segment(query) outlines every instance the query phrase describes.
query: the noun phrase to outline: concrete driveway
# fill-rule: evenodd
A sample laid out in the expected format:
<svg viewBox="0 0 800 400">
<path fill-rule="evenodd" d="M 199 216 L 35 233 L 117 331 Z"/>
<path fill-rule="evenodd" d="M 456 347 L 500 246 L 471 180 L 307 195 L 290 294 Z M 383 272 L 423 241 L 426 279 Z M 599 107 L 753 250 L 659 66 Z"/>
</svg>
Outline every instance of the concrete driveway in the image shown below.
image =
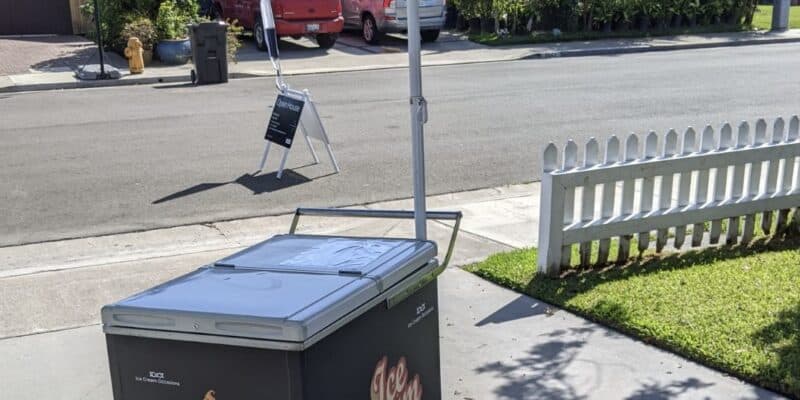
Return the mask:
<svg viewBox="0 0 800 400">
<path fill-rule="evenodd" d="M 86 63 L 99 63 L 98 53 L 94 43 L 81 36 L 16 36 L 14 37 L 0 37 L 0 75 L 5 75 L 33 73 L 73 71 Z M 127 63 L 123 58 L 115 54 L 108 52 L 106 62 L 119 68 L 126 67 Z"/>
</svg>

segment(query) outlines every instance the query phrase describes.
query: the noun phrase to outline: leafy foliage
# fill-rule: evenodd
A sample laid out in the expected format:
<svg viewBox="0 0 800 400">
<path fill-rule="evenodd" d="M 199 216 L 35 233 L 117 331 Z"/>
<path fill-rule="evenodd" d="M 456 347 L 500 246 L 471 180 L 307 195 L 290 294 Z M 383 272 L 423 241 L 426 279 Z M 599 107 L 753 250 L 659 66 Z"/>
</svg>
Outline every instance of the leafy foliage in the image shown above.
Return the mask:
<svg viewBox="0 0 800 400">
<path fill-rule="evenodd" d="M 127 38 L 121 35 L 125 25 L 140 18 L 155 19 L 161 0 L 99 0 L 101 25 L 100 29 L 105 44 L 113 49 L 119 51 L 126 46 Z M 94 17 L 94 0 L 84 0 L 80 7 L 81 11 L 91 22 L 88 36 L 96 41 L 98 34 L 95 30 Z"/>
<path fill-rule="evenodd" d="M 555 27 L 564 32 L 587 31 L 596 31 L 612 25 L 617 30 L 630 29 L 632 22 L 639 21 L 642 28 L 649 29 L 652 25 L 651 21 L 656 22 L 657 29 L 677 28 L 681 25 L 694 24 L 696 20 L 705 25 L 724 23 L 731 25 L 749 25 L 755 8 L 755 0 L 454 0 L 455 6 L 464 18 L 499 19 L 507 26 L 528 26 L 529 21 L 533 22 L 529 30 L 549 30 Z"/>
<path fill-rule="evenodd" d="M 159 7 L 155 24 L 159 39 L 162 40 L 179 39 L 187 37 L 187 25 L 198 19 L 199 6 L 196 0 L 164 0 Z"/>
<path fill-rule="evenodd" d="M 238 19 L 232 20 L 227 20 L 228 28 L 226 32 L 227 46 L 227 50 L 228 60 L 234 62 L 234 63 L 238 62 L 237 58 L 237 54 L 238 50 L 242 47 L 242 42 L 239 38 L 243 31 L 243 27 L 240 25 L 238 25 Z"/>
<path fill-rule="evenodd" d="M 151 20 L 145 17 L 139 17 L 125 24 L 120 34 L 123 42 L 126 43 L 130 37 L 137 37 L 142 43 L 143 50 L 152 50 L 157 38 L 155 27 Z"/>
</svg>

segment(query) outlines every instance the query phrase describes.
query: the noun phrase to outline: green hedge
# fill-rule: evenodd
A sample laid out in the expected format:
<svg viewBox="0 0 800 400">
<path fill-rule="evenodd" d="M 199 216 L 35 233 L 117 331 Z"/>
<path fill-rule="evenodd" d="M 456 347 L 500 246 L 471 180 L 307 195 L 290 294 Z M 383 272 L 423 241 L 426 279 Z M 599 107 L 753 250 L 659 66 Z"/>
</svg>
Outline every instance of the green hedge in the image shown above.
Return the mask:
<svg viewBox="0 0 800 400">
<path fill-rule="evenodd" d="M 496 24 L 511 34 L 520 34 L 532 31 L 558 29 L 565 32 L 590 31 L 661 30 L 685 26 L 724 24 L 735 25 L 751 25 L 756 6 L 756 0 L 552 0 L 454 0 L 455 6 L 459 12 L 460 28 L 464 29 L 469 28 L 473 33 L 494 31 Z"/>
<path fill-rule="evenodd" d="M 124 25 L 143 17 L 155 22 L 157 18 L 159 7 L 166 0 L 99 0 L 101 15 L 101 30 L 104 42 L 108 47 L 116 51 L 121 51 L 126 45 L 122 32 Z M 80 10 L 91 19 L 89 37 L 96 40 L 97 34 L 94 30 L 93 14 L 94 10 L 94 0 L 84 0 Z M 197 18 L 197 0 L 174 0 L 182 12 L 191 13 Z"/>
</svg>

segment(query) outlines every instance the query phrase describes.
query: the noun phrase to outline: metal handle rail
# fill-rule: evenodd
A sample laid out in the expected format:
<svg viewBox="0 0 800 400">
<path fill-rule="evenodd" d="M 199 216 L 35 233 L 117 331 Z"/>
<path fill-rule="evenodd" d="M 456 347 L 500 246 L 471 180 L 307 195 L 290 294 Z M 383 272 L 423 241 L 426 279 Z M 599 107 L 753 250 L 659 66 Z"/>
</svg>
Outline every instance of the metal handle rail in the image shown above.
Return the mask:
<svg viewBox="0 0 800 400">
<path fill-rule="evenodd" d="M 335 217 L 372 218 L 397 219 L 414 219 L 414 212 L 402 210 L 375 210 L 353 209 L 310 208 L 309 208 L 297 208 L 289 230 L 289 234 L 294 234 L 297 228 L 299 221 L 301 215 L 312 216 Z M 445 257 L 440 269 L 444 270 L 449 263 L 453 252 L 462 217 L 461 211 L 426 211 L 426 219 L 435 220 L 451 220 L 455 221 L 452 233 Z"/>
</svg>

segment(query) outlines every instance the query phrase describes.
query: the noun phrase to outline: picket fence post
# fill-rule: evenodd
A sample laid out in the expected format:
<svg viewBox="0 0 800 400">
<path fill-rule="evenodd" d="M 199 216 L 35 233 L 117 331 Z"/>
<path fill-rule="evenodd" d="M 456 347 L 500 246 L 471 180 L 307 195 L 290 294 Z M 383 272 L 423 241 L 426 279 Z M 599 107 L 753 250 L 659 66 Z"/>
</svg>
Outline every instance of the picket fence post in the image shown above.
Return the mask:
<svg viewBox="0 0 800 400">
<path fill-rule="evenodd" d="M 779 117 L 773 122 L 771 136 L 767 138 L 767 122 L 763 119 L 757 119 L 752 139 L 747 121 L 740 122 L 735 137 L 731 124 L 724 122 L 717 131 L 707 124 L 700 135 L 691 126 L 685 131 L 678 148 L 679 134 L 671 128 L 664 137 L 660 155 L 658 135 L 653 130 L 646 133 L 641 148 L 639 136 L 633 132 L 625 138 L 624 144 L 614 135 L 606 141 L 604 159 L 600 162 L 600 144 L 592 137 L 584 146 L 582 162 L 578 163 L 578 145 L 570 139 L 561 151 L 551 142 L 543 152 L 538 266 L 539 272 L 551 276 L 559 276 L 562 268 L 572 266 L 573 246 L 578 246 L 578 264 L 584 267 L 591 265 L 593 245 L 597 242 L 597 264 L 608 264 L 614 237 L 618 244 L 616 262 L 624 263 L 632 256 L 632 238 L 637 237 L 637 250 L 640 255 L 652 246 L 651 233 L 656 232 L 654 248 L 659 253 L 667 246 L 671 229 L 674 233 L 673 247 L 677 249 L 720 243 L 724 233 L 726 245 L 751 243 L 756 233 L 756 221 L 760 218 L 759 229 L 769 235 L 775 226 L 780 231 L 800 221 L 800 119 L 795 115 L 787 121 Z M 577 188 L 581 188 L 580 198 L 576 199 Z M 686 237 L 691 225 L 691 239 Z M 793 209 L 795 221 L 790 223 Z"/>
</svg>

